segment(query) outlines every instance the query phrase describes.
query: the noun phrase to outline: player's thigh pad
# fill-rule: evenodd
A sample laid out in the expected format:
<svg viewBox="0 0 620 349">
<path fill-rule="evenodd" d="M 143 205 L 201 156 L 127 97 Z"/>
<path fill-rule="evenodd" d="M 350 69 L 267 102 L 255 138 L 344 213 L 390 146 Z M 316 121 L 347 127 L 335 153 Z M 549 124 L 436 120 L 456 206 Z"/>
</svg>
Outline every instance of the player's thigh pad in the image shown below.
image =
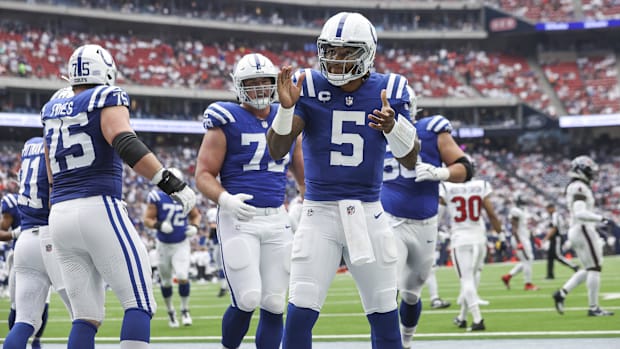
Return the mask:
<svg viewBox="0 0 620 349">
<path fill-rule="evenodd" d="M 603 261 L 603 252 L 602 243 L 594 227 L 583 225 L 576 225 L 569 230 L 569 238 L 573 244 L 573 247 L 577 254 L 577 256 L 583 265 L 585 269 L 596 268 L 602 267 Z"/>
<path fill-rule="evenodd" d="M 376 259 L 375 262 L 356 266 L 351 264 L 348 255 L 348 251 L 345 251 L 345 260 L 353 277 L 357 284 L 361 298 L 363 307 L 366 314 L 377 313 L 384 313 L 396 309 L 396 291 L 398 267 L 397 239 L 390 227 L 387 217 L 380 216 L 376 220 L 373 215 L 376 209 L 365 207 L 366 217 L 369 233 Z"/>
<path fill-rule="evenodd" d="M 40 246 L 39 246 L 45 268 L 49 278 L 55 290 L 58 291 L 65 288 L 60 267 L 56 255 L 56 249 L 52 240 L 49 228 L 49 226 L 44 226 L 39 228 L 39 238 Z"/>
<path fill-rule="evenodd" d="M 172 259 L 172 264 L 177 280 L 188 280 L 189 271 L 190 265 L 190 241 L 187 239 L 175 244 Z"/>
<path fill-rule="evenodd" d="M 434 257 L 437 234 L 437 219 L 435 217 L 430 219 L 421 221 L 416 221 L 410 220 L 393 228 L 396 236 L 403 241 L 407 248 L 407 253 L 404 266 L 399 276 L 399 290 L 403 298 L 407 303 L 414 304 L 419 299 L 422 288 L 428 278 L 431 269 L 435 259 Z M 404 256 L 399 256 L 399 258 L 404 258 Z"/>
<path fill-rule="evenodd" d="M 312 309 L 319 312 L 326 298 L 328 288 L 332 281 L 340 262 L 344 245 L 344 235 L 337 202 L 321 202 L 305 200 L 302 209 L 302 216 L 297 230 L 294 236 L 291 261 L 289 296 L 289 301 L 299 307 Z"/>
<path fill-rule="evenodd" d="M 244 311 L 252 311 L 260 304 L 261 294 L 261 284 L 259 267 L 260 249 L 260 243 L 258 238 L 254 234 L 256 227 L 248 222 L 234 222 L 232 215 L 224 214 L 220 214 L 220 220 L 218 230 L 220 237 L 220 243 L 222 247 L 222 254 L 223 266 L 228 283 L 229 283 L 233 305 Z"/>
<path fill-rule="evenodd" d="M 109 197 L 91 197 L 89 198 L 65 201 L 54 205 L 50 216 L 50 227 L 53 241 L 57 247 L 57 255 L 60 260 L 64 279 L 76 318 L 92 318 L 96 315 L 102 318 L 103 310 L 104 292 L 102 278 L 110 285 L 124 309 L 139 308 L 151 313 L 155 312 L 156 306 L 152 290 L 151 269 L 146 249 L 127 214 L 125 207 L 120 201 Z M 94 310 L 93 303 L 97 304 L 98 312 Z"/>
<path fill-rule="evenodd" d="M 159 256 L 158 261 L 158 270 L 160 277 L 160 281 L 162 286 L 167 287 L 172 286 L 173 270 L 172 260 L 173 252 L 173 248 L 174 244 L 170 244 L 157 241 L 157 252 Z"/>
<path fill-rule="evenodd" d="M 288 214 L 283 210 L 280 214 L 269 216 L 259 216 L 254 219 L 261 225 L 260 269 L 262 288 L 262 295 L 260 304 L 261 308 L 273 313 L 283 313 L 285 305 L 286 293 L 289 282 L 290 264 L 293 236 L 290 226 Z"/>
</svg>

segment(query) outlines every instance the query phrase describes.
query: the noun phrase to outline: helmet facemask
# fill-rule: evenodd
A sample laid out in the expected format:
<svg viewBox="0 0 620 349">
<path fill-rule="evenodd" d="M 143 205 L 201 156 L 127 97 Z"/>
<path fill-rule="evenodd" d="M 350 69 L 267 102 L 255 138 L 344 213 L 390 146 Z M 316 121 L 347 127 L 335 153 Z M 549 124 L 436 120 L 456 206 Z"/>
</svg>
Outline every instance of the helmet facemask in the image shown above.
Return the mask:
<svg viewBox="0 0 620 349">
<path fill-rule="evenodd" d="M 267 108 L 275 99 L 276 89 L 276 85 L 275 78 L 269 78 L 272 83 L 266 84 L 259 82 L 264 78 L 257 77 L 259 78 L 251 78 L 238 81 L 235 85 L 240 102 L 248 104 L 257 109 L 260 110 Z M 257 84 L 252 84 L 248 86 L 245 84 L 257 82 Z"/>
<path fill-rule="evenodd" d="M 277 87 L 276 82 L 278 74 L 278 70 L 268 58 L 261 54 L 256 53 L 252 53 L 246 55 L 239 60 L 232 75 L 235 92 L 240 103 L 249 105 L 259 110 L 267 108 L 276 98 Z"/>
<path fill-rule="evenodd" d="M 339 43 L 329 42 L 323 39 L 319 39 L 317 43 L 320 69 L 322 73 L 332 85 L 341 86 L 364 76 L 370 68 L 366 66 L 365 62 L 373 61 L 374 57 L 370 57 L 372 53 L 365 43 L 359 43 L 345 42 Z"/>
</svg>

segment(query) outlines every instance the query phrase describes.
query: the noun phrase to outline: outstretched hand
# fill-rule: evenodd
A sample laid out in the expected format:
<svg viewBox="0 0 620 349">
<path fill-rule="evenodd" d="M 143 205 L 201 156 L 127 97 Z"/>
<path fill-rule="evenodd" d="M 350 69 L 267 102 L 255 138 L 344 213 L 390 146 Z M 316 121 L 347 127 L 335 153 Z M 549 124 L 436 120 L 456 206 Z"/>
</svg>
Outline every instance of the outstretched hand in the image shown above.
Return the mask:
<svg viewBox="0 0 620 349">
<path fill-rule="evenodd" d="M 381 92 L 381 96 L 382 106 L 381 110 L 374 109 L 372 114 L 368 114 L 368 119 L 372 121 L 367 124 L 373 129 L 387 133 L 391 132 L 395 124 L 395 111 L 391 107 L 389 102 L 387 98 L 387 94 L 385 88 Z"/>
<path fill-rule="evenodd" d="M 289 66 L 284 66 L 278 74 L 277 81 L 277 89 L 280 105 L 285 108 L 290 108 L 294 106 L 299 99 L 305 77 L 305 73 L 300 74 L 296 84 L 294 84 L 292 80 L 293 72 L 293 67 Z"/>
</svg>

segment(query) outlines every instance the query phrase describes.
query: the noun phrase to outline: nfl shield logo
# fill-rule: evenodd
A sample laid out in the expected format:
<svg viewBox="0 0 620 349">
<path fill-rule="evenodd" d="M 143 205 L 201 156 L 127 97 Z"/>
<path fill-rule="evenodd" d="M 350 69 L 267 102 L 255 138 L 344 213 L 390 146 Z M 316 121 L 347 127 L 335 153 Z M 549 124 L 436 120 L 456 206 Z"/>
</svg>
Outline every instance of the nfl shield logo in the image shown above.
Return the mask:
<svg viewBox="0 0 620 349">
<path fill-rule="evenodd" d="M 52 244 L 47 244 L 45 247 L 46 252 L 51 252 L 52 250 Z"/>
<path fill-rule="evenodd" d="M 346 96 L 345 99 L 345 105 L 350 107 L 351 106 L 353 105 L 353 96 Z"/>
<path fill-rule="evenodd" d="M 348 206 L 347 209 L 347 214 L 349 215 L 353 215 L 355 212 L 355 207 L 353 206 Z"/>
</svg>

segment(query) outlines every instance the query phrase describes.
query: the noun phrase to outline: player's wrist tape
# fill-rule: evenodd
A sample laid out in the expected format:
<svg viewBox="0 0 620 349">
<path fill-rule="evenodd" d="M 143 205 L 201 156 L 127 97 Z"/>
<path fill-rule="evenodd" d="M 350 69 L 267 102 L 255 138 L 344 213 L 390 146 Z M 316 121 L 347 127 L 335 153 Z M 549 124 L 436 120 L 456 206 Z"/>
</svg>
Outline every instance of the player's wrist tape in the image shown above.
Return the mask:
<svg viewBox="0 0 620 349">
<path fill-rule="evenodd" d="M 161 221 L 157 221 L 154 225 L 154 229 L 156 230 L 160 230 L 162 223 Z"/>
<path fill-rule="evenodd" d="M 186 183 L 179 179 L 172 173 L 166 169 L 162 168 L 152 177 L 151 182 L 152 184 L 156 184 L 162 191 L 169 195 L 173 193 L 178 192 L 182 190 L 186 187 Z"/>
<path fill-rule="evenodd" d="M 383 132 L 391 149 L 392 154 L 397 158 L 403 158 L 414 148 L 417 132 L 414 126 L 409 122 L 405 120 L 397 119 L 390 133 Z"/>
<path fill-rule="evenodd" d="M 280 105 L 277 111 L 273 121 L 271 127 L 276 134 L 281 135 L 289 135 L 292 130 L 292 125 L 295 106 L 289 108 L 285 108 Z"/>
<path fill-rule="evenodd" d="M 139 139 L 134 132 L 120 132 L 113 140 L 112 145 L 115 150 L 124 162 L 133 168 L 138 161 L 151 152 L 149 148 Z"/>
</svg>

